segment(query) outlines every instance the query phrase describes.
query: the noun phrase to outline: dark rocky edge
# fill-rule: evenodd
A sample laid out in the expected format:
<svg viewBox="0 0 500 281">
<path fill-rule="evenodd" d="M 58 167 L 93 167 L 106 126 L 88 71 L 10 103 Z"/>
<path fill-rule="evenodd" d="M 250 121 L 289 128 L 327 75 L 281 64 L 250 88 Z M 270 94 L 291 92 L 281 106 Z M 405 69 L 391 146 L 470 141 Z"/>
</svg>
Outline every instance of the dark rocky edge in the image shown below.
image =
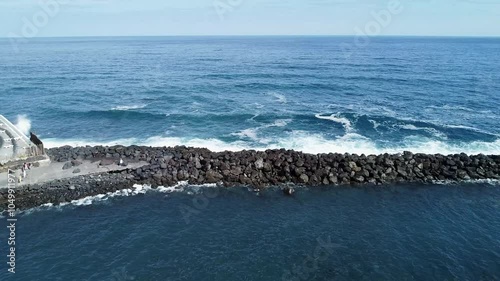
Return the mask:
<svg viewBox="0 0 500 281">
<path fill-rule="evenodd" d="M 316 186 L 360 185 L 364 184 L 381 185 L 408 182 L 433 183 L 437 181 L 457 182 L 470 180 L 493 179 L 500 180 L 500 155 L 468 155 L 464 154 L 446 155 L 414 154 L 410 152 L 399 154 L 367 155 L 345 154 L 321 154 L 315 155 L 283 149 L 279 150 L 227 152 L 214 152 L 201 148 L 175 147 L 171 148 L 163 147 L 121 146 L 105 147 L 99 146 L 74 148 L 66 146 L 46 151 L 54 162 L 70 162 L 76 160 L 99 160 L 109 164 L 122 158 L 125 163 L 130 161 L 145 161 L 149 164 L 140 168 L 94 175 L 81 176 L 37 185 L 19 187 L 16 193 L 16 207 L 22 209 L 30 208 L 49 203 L 56 204 L 95 195 L 128 188 L 135 184 L 148 184 L 154 187 L 175 185 L 180 181 L 187 181 L 191 184 L 222 183 L 227 186 L 245 185 L 260 188 L 285 184 L 294 184 Z M 3 189 L 0 193 L 0 204 L 4 209 L 7 204 L 7 190 Z"/>
</svg>

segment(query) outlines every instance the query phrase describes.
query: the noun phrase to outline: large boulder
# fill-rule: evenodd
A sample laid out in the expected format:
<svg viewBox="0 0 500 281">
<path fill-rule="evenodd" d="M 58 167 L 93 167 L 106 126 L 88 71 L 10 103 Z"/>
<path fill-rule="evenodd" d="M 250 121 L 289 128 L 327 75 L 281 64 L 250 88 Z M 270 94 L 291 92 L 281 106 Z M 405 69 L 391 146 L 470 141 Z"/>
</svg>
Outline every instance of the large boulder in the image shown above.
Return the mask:
<svg viewBox="0 0 500 281">
<path fill-rule="evenodd" d="M 73 166 L 71 162 L 67 162 L 63 165 L 62 169 L 65 170 L 71 169 Z"/>
<path fill-rule="evenodd" d="M 112 165 L 116 162 L 112 159 L 105 159 L 101 160 L 99 165 L 102 166 L 107 166 Z"/>
<path fill-rule="evenodd" d="M 255 165 L 256 169 L 260 169 L 259 170 L 264 168 L 264 160 L 262 158 L 258 158 L 255 162 Z"/>
</svg>

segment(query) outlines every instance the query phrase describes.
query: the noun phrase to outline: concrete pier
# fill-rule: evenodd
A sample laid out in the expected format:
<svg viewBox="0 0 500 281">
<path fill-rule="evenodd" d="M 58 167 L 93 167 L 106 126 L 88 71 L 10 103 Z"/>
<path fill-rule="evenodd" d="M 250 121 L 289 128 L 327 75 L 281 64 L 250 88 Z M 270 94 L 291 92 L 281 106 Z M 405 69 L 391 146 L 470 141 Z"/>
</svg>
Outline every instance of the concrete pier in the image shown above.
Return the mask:
<svg viewBox="0 0 500 281">
<path fill-rule="evenodd" d="M 40 150 L 38 146 L 33 143 L 30 139 L 8 120 L 4 116 L 0 115 L 0 168 L 8 166 L 14 166 L 23 161 L 30 162 L 36 162 L 42 160 L 48 160 L 48 156 L 45 156 L 45 152 Z"/>
<path fill-rule="evenodd" d="M 9 121 L 4 117 L 0 114 L 0 162 L 6 162 L 18 160 L 24 158 L 30 157 L 30 152 L 33 146 L 28 138 L 21 132 Z"/>
<path fill-rule="evenodd" d="M 268 187 L 283 187 L 285 194 L 291 195 L 291 190 L 301 186 L 334 188 L 345 186 L 355 187 L 362 186 L 396 186 L 400 184 L 416 183 L 423 185 L 438 183 L 473 183 L 477 181 L 484 181 L 496 184 L 500 181 L 500 155 L 469 155 L 463 154 L 447 155 L 415 154 L 408 152 L 397 154 L 367 155 L 345 154 L 309 154 L 284 149 L 263 151 L 213 152 L 203 148 L 181 147 L 142 147 L 138 146 L 90 147 L 66 147 L 47 149 L 52 161 L 50 168 L 34 168 L 31 180 L 28 175 L 25 185 L 19 185 L 16 191 L 16 208 L 27 209 L 50 203 L 55 205 L 70 202 L 90 196 L 102 195 L 126 189 L 131 190 L 137 185 L 148 185 L 153 189 L 178 186 L 180 182 L 196 185 L 219 183 L 228 187 L 235 186 L 244 186 L 262 190 Z M 0 211 L 7 206 L 8 190 L 0 188 Z M 117 165 L 122 158 L 124 165 Z M 74 169 L 78 169 L 78 173 L 74 173 Z"/>
</svg>

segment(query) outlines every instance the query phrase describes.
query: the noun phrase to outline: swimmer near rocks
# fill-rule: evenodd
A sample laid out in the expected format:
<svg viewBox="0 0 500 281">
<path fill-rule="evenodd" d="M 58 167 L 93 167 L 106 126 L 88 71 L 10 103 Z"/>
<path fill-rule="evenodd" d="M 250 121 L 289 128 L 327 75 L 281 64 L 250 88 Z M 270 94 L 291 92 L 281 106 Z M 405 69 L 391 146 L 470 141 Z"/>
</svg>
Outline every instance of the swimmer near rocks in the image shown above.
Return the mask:
<svg viewBox="0 0 500 281">
<path fill-rule="evenodd" d="M 290 187 L 286 187 L 282 189 L 284 195 L 287 196 L 291 196 L 295 193 L 295 189 Z"/>
</svg>

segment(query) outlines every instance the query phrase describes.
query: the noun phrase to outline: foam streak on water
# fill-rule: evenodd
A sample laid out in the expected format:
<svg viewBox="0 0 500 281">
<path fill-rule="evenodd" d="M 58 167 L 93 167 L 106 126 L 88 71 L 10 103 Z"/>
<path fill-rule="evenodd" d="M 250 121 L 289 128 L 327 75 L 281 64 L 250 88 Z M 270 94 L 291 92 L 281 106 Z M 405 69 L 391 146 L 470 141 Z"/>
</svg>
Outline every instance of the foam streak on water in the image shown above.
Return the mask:
<svg viewBox="0 0 500 281">
<path fill-rule="evenodd" d="M 369 154 L 400 153 L 404 151 L 411 151 L 415 153 L 446 154 L 454 154 L 465 153 L 474 155 L 482 153 L 488 155 L 496 155 L 500 154 L 500 139 L 493 142 L 475 142 L 451 144 L 443 141 L 427 139 L 420 139 L 410 138 L 400 145 L 394 146 L 381 147 L 369 139 L 357 134 L 348 134 L 342 137 L 332 140 L 328 140 L 320 135 L 312 135 L 302 131 L 297 131 L 290 134 L 287 138 L 270 141 L 263 145 L 267 141 L 261 141 L 257 144 L 244 141 L 225 142 L 217 139 L 187 139 L 171 137 L 152 137 L 144 140 L 136 139 L 126 139 L 102 142 L 81 140 L 67 140 L 47 139 L 45 143 L 47 148 L 69 145 L 73 146 L 98 145 L 110 146 L 115 145 L 140 145 L 158 147 L 183 145 L 195 147 L 205 147 L 215 152 L 228 151 L 238 151 L 246 149 L 250 149 L 261 150 L 286 148 L 313 154 L 322 153 L 346 153 Z M 252 132 L 241 132 L 247 137 L 253 139 L 257 136 Z"/>
<path fill-rule="evenodd" d="M 470 38 L 374 38 L 369 46 L 360 49 L 348 60 L 343 56 L 341 46 L 353 38 L 327 37 L 301 37 L 177 38 L 165 38 L 33 39 L 24 51 L 14 55 L 8 41 L 0 40 L 1 73 L 0 104 L 24 106 L 2 106 L 1 113 L 13 120 L 20 114 L 28 117 L 34 130 L 49 146 L 99 144 L 186 145 L 205 147 L 216 150 L 264 149 L 282 147 L 314 153 L 324 152 L 380 153 L 407 150 L 416 152 L 447 153 L 461 152 L 499 154 L 500 114 L 499 83 L 500 39 Z"/>
<path fill-rule="evenodd" d="M 371 38 L 370 43 L 346 59 L 342 51 L 343 44 L 351 44 L 355 38 L 343 37 L 190 37 L 104 38 L 61 38 L 31 39 L 15 54 L 8 39 L 0 39 L 0 113 L 15 122 L 18 115 L 24 116 L 18 126 L 32 129 L 48 147 L 94 145 L 127 145 L 168 146 L 183 145 L 208 148 L 214 151 L 251 149 L 288 148 L 312 153 L 345 152 L 363 154 L 397 153 L 405 150 L 427 153 L 500 154 L 500 66 L 500 38 Z M 314 189 L 299 189 L 294 197 L 284 197 L 278 189 L 268 189 L 257 194 L 244 188 L 195 187 L 180 182 L 178 186 L 154 188 L 140 186 L 73 201 L 63 206 L 43 206 L 21 214 L 17 230 L 19 246 L 16 280 L 284 280 L 288 271 L 302 268 L 322 243 L 317 241 L 331 241 L 332 247 L 304 280 L 499 280 L 500 242 L 500 194 L 498 182 L 471 182 L 451 185 L 442 182 L 431 185 Z M 7 241 L 7 231 L 0 231 L 0 241 Z M 5 271 L 1 271 L 0 280 L 7 280 Z"/>
</svg>

